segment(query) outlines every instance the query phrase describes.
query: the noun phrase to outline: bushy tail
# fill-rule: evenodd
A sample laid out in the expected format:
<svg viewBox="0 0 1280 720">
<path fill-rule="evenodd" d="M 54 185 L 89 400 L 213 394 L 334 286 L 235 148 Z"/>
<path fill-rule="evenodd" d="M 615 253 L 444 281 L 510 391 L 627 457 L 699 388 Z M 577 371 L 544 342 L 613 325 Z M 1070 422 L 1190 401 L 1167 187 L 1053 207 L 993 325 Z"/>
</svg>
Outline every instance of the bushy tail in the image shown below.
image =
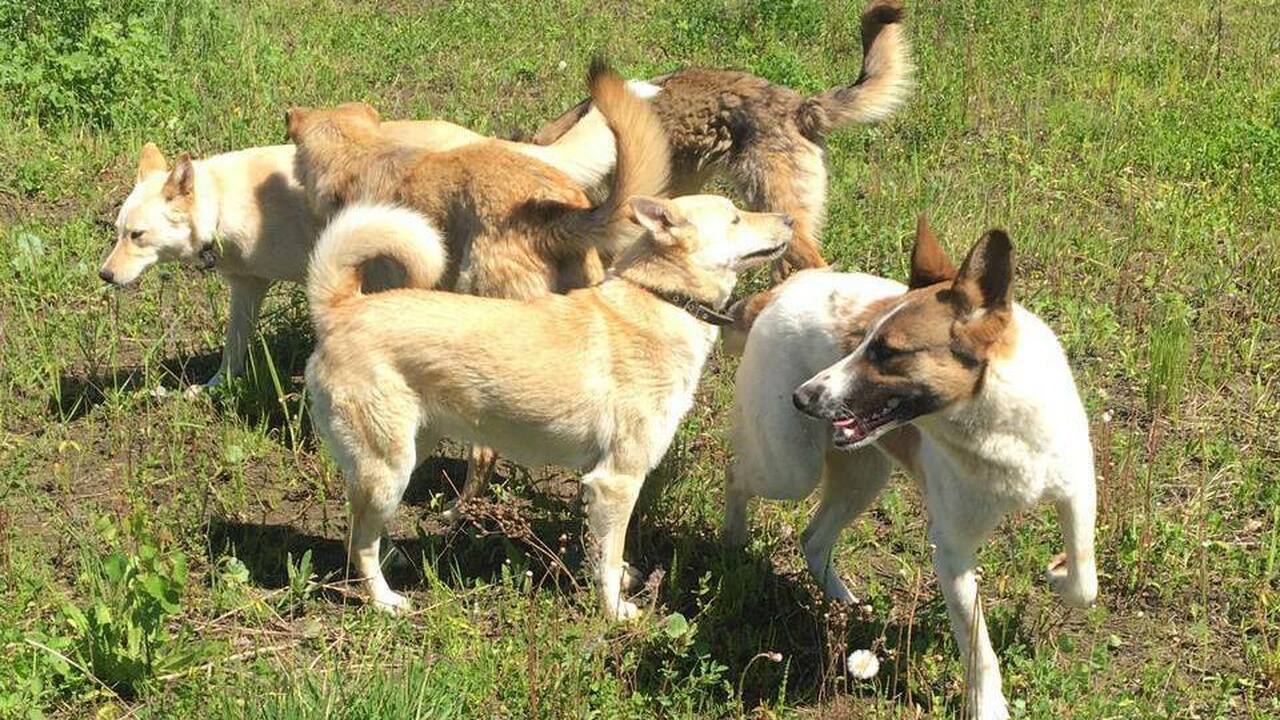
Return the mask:
<svg viewBox="0 0 1280 720">
<path fill-rule="evenodd" d="M 853 85 L 833 89 L 808 99 L 799 109 L 797 120 L 803 134 L 815 140 L 848 123 L 871 123 L 884 119 L 904 103 L 910 93 L 913 69 L 909 45 L 903 34 L 901 0 L 871 0 L 861 17 L 863 56 L 861 74 Z"/>
<path fill-rule="evenodd" d="M 600 60 L 592 62 L 588 78 L 593 104 L 603 114 L 614 136 L 616 151 L 616 163 L 609 196 L 601 205 L 591 210 L 573 214 L 568 217 L 568 230 L 593 246 L 614 254 L 633 233 L 627 202 L 630 197 L 640 195 L 661 195 L 666 192 L 671 166 L 670 150 L 665 130 L 648 103 L 629 90 L 626 81 Z"/>
<path fill-rule="evenodd" d="M 354 204 L 336 214 L 320 235 L 310 260 L 307 283 L 307 292 L 311 315 L 318 334 L 323 337 L 328 331 L 331 311 L 337 306 L 362 296 L 365 264 L 376 259 L 387 259 L 399 265 L 405 276 L 404 286 L 415 288 L 430 288 L 435 286 L 445 272 L 447 256 L 441 235 L 424 216 L 409 209 L 385 205 Z"/>
</svg>

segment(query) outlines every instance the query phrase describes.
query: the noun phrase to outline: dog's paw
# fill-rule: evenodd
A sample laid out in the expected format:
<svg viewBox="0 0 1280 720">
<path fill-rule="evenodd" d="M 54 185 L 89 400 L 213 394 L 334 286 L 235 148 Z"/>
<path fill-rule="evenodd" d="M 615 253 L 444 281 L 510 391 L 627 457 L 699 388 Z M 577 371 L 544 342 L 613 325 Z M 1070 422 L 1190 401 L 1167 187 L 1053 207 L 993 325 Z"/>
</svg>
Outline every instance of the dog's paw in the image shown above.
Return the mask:
<svg viewBox="0 0 1280 720">
<path fill-rule="evenodd" d="M 618 621 L 631 621 L 637 619 L 641 614 L 641 610 L 632 602 L 620 599 L 616 604 L 611 604 L 608 608 L 607 613 L 611 619 Z"/>
<path fill-rule="evenodd" d="M 1096 578 L 1089 582 L 1083 581 L 1079 575 L 1072 573 L 1065 553 L 1060 553 L 1051 560 L 1046 569 L 1046 579 L 1054 593 L 1059 596 L 1063 603 L 1071 607 L 1084 608 L 1091 606 L 1096 598 L 1097 589 L 1096 584 Z"/>
<path fill-rule="evenodd" d="M 206 392 L 219 386 L 223 383 L 224 377 L 222 373 L 218 372 L 203 383 L 195 384 L 188 386 L 183 393 L 184 398 L 190 400 L 195 398 Z"/>
<path fill-rule="evenodd" d="M 394 616 L 402 614 L 411 609 L 411 604 L 409 600 L 403 596 L 394 592 L 388 591 L 378 595 L 372 599 L 371 606 L 380 611 L 388 613 Z"/>
<path fill-rule="evenodd" d="M 850 591 L 834 565 L 827 561 L 828 554 L 824 552 L 814 552 L 806 551 L 805 556 L 812 577 L 823 589 L 824 593 L 828 600 L 855 606 L 861 601 Z"/>
<path fill-rule="evenodd" d="M 860 600 L 850 591 L 845 583 L 839 577 L 829 578 L 824 591 L 828 599 L 833 602 L 843 603 L 851 606 L 860 604 Z"/>
</svg>

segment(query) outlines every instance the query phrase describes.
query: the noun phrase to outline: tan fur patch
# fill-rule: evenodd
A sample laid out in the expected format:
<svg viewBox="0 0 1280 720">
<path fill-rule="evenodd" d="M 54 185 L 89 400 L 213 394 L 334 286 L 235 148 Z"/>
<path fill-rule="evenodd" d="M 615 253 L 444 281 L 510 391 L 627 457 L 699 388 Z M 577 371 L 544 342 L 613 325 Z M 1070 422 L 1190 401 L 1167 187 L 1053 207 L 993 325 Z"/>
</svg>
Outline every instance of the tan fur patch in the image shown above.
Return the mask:
<svg viewBox="0 0 1280 720">
<path fill-rule="evenodd" d="M 299 174 L 314 208 L 323 216 L 355 200 L 402 203 L 426 215 L 448 240 L 450 265 L 442 285 L 480 295 L 526 299 L 590 284 L 603 276 L 598 246 L 604 233 L 620 233 L 618 201 L 594 212 L 584 191 L 559 170 L 487 139 L 437 153 L 400 144 L 383 133 L 370 107 L 356 103 L 323 110 L 304 110 L 290 115 L 290 134 L 298 145 Z M 660 127 L 645 103 L 624 90 L 622 79 L 611 73 L 601 76 L 596 92 L 603 108 L 622 117 L 620 165 L 615 183 L 624 193 L 659 193 L 667 180 L 665 150 Z M 651 140 L 641 152 L 631 135 Z"/>
<path fill-rule="evenodd" d="M 578 277 L 585 276 L 586 250 L 571 239 L 557 236 L 543 221 L 548 214 L 589 208 L 584 192 L 556 170 L 486 143 L 469 145 L 441 153 L 405 149 L 385 140 L 368 116 L 345 108 L 310 111 L 298 129 L 300 151 L 307 166 L 303 180 L 322 206 L 341 206 L 355 199 L 403 203 L 426 214 L 450 241 L 451 271 L 446 275 L 456 284 L 464 257 L 472 266 L 471 291 L 482 295 L 527 298 L 565 289 L 560 279 L 560 257 L 578 256 Z"/>
</svg>

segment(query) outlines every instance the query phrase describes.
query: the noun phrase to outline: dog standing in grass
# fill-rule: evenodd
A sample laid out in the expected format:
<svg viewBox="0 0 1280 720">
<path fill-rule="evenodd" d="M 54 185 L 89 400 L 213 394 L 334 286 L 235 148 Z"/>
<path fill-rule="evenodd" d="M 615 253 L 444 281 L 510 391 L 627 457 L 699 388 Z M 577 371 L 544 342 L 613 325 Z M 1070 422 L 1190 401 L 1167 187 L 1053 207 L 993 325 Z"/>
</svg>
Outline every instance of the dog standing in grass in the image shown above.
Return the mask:
<svg viewBox="0 0 1280 720">
<path fill-rule="evenodd" d="M 604 282 L 563 295 L 549 295 L 527 302 L 433 291 L 448 264 L 441 236 L 424 217 L 406 209 L 356 205 L 339 214 L 322 234 L 311 263 L 307 294 L 318 341 L 306 372 L 315 425 L 344 470 L 352 514 L 350 557 L 373 603 L 394 611 L 407 603 L 385 583 L 379 560 L 380 534 L 399 503 L 412 472 L 443 436 L 485 445 L 520 462 L 585 468 L 582 493 L 590 531 L 599 545 L 593 559 L 603 608 L 610 617 L 631 618 L 638 608 L 621 596 L 626 528 L 645 477 L 659 463 L 692 401 L 703 366 L 719 334 L 713 323 L 734 289 L 737 272 L 781 257 L 792 235 L 790 219 L 783 215 L 740 212 L 726 198 L 691 196 L 669 200 L 635 197 L 627 204 L 643 235 L 620 253 Z M 362 295 L 361 265 L 376 256 L 394 259 L 407 271 L 409 288 Z"/>
<path fill-rule="evenodd" d="M 928 515 L 934 565 L 957 644 L 966 661 L 969 716 L 983 720 L 1008 717 L 997 660 L 992 649 L 977 592 L 975 552 L 1003 517 L 1047 499 L 1056 507 L 1067 550 L 1048 567 L 1049 584 L 1068 605 L 1084 608 L 1098 593 L 1094 553 L 1095 481 L 1087 419 L 1066 358 L 1053 332 L 1040 319 L 1012 301 L 1013 260 L 1011 242 L 1002 231 L 989 231 L 973 248 L 957 272 L 923 219 L 917 233 L 908 286 L 874 276 L 816 271 L 798 273 L 758 302 L 740 305 L 739 312 L 760 311 L 743 322 L 750 330 L 736 380 L 733 435 L 734 460 L 727 481 L 725 535 L 732 545 L 747 541 L 747 502 L 752 496 L 799 500 L 820 486 L 820 505 L 803 535 L 803 550 L 810 572 L 832 600 L 856 602 L 835 569 L 831 556 L 840 531 L 873 502 L 889 476 L 890 457 L 907 470 L 921 486 Z"/>
<path fill-rule="evenodd" d="M 204 385 L 215 386 L 223 377 L 241 373 L 263 297 L 275 282 L 303 282 L 308 259 L 321 225 L 308 208 L 295 168 L 296 148 L 292 145 L 251 148 L 195 160 L 183 153 L 172 166 L 154 143 L 147 143 L 141 152 L 133 189 L 124 201 L 115 222 L 116 241 L 98 273 L 104 281 L 120 287 L 132 284 L 153 264 L 178 261 L 199 262 L 218 270 L 230 289 L 230 309 L 220 369 Z M 549 147 L 490 139 L 456 125 L 440 121 L 387 121 L 379 128 L 392 142 L 444 152 L 468 145 L 493 145 L 555 168 L 576 183 L 593 186 L 606 179 L 613 166 L 613 140 L 603 114 L 596 125 L 585 125 Z M 604 161 L 598 146 L 602 141 L 607 148 Z"/>
<path fill-rule="evenodd" d="M 795 219 L 796 237 L 785 258 L 786 265 L 795 269 L 826 266 L 820 252 L 819 237 L 824 223 L 827 182 L 824 141 L 828 134 L 850 123 L 874 123 L 891 115 L 909 97 L 913 67 L 902 26 L 903 11 L 899 0 L 873 0 L 861 15 L 862 69 L 853 85 L 835 88 L 811 97 L 744 72 L 701 68 L 685 69 L 638 84 L 638 91 L 651 97 L 650 103 L 668 133 L 673 153 L 673 195 L 696 193 L 717 172 L 727 175 L 751 210 L 787 213 Z M 607 149 L 609 140 L 590 101 L 584 101 L 537 131 L 531 141 L 543 144 L 558 141 L 568 133 L 593 133 L 602 141 L 595 144 Z"/>
<path fill-rule="evenodd" d="M 440 282 L 443 288 L 483 296 L 526 300 L 593 284 L 603 278 L 602 252 L 613 258 L 637 235 L 625 201 L 629 196 L 663 194 L 668 183 L 670 152 L 661 126 L 647 103 L 632 93 L 623 79 L 600 62 L 593 63 L 588 79 L 592 96 L 614 137 L 618 159 L 608 197 L 597 207 L 590 207 L 582 187 L 554 168 L 495 143 L 465 145 L 446 152 L 410 149 L 384 137 L 375 110 L 360 102 L 326 110 L 293 109 L 288 113 L 289 136 L 298 144 L 297 169 L 312 208 L 321 218 L 352 202 L 395 203 L 423 212 L 434 226 L 442 230 L 449 260 Z M 473 447 L 459 505 L 486 487 L 497 457 L 487 448 Z M 446 519 L 456 518 L 457 504 L 445 512 Z"/>
</svg>

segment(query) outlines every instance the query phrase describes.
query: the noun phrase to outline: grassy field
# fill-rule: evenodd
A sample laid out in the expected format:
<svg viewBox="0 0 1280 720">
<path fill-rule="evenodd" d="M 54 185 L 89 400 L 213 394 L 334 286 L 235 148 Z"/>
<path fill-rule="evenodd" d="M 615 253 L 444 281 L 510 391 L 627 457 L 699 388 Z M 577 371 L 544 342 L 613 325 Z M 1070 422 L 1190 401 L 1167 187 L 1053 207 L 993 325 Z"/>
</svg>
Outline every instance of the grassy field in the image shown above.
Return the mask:
<svg viewBox="0 0 1280 720">
<path fill-rule="evenodd" d="M 435 522 L 463 468 L 453 447 L 417 475 L 395 525 L 394 580 L 418 610 L 395 620 L 363 608 L 345 586 L 343 483 L 309 429 L 300 376 L 311 342 L 300 292 L 280 287 L 269 300 L 250 378 L 192 400 L 178 392 L 216 369 L 227 299 L 217 277 L 188 269 L 157 269 L 130 291 L 109 291 L 96 277 L 143 141 L 199 155 L 281 141 L 285 106 L 367 99 L 387 117 L 443 117 L 495 135 L 532 129 L 582 96 L 585 63 L 600 48 L 629 76 L 648 76 L 688 64 L 743 68 L 809 92 L 853 80 L 858 62 L 857 2 L 785 0 L 504 3 L 92 0 L 33 3 L 0 0 L 0 541 L 0 717 L 386 718 L 391 717 L 952 717 L 961 706 L 961 668 L 931 572 L 918 494 L 901 480 L 845 536 L 836 561 L 866 605 L 851 611 L 825 605 L 805 573 L 796 540 L 809 504 L 762 504 L 753 510 L 754 539 L 743 553 L 716 544 L 733 364 L 713 357 L 695 407 L 641 502 L 628 544 L 630 560 L 651 575 L 646 621 L 619 628 L 598 618 L 582 559 L 582 525 L 569 472 L 505 467 L 493 494 L 456 530 Z M 1099 478 L 1101 601 L 1089 612 L 1062 609 L 1040 576 L 1061 541 L 1048 508 L 1005 523 L 981 556 L 983 598 L 1016 718 L 1280 718 L 1280 387 L 1280 1 L 1262 0 L 1117 2 L 935 0 L 907 5 L 919 83 L 910 105 L 880 127 L 848 129 L 832 137 L 827 255 L 843 267 L 904 278 L 909 230 L 923 209 L 956 255 L 993 224 L 1008 228 L 1018 250 L 1017 297 L 1061 333 L 1091 417 Z M 861 647 L 876 651 L 883 669 L 872 682 L 849 679 L 842 658 Z"/>
</svg>

